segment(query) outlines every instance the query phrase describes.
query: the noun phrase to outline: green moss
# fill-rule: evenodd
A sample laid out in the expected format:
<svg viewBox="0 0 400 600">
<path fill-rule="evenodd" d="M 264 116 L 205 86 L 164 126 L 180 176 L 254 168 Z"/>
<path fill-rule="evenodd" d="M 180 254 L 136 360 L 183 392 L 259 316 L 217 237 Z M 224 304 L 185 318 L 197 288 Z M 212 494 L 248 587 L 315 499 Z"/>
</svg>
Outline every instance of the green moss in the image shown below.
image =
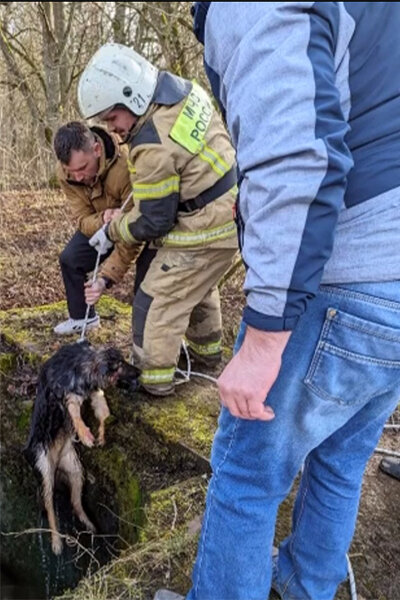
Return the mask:
<svg viewBox="0 0 400 600">
<path fill-rule="evenodd" d="M 57 336 L 53 331 L 54 326 L 67 317 L 67 302 L 63 301 L 50 304 L 28 308 L 20 308 L 0 311 L 0 326 L 6 342 L 18 346 L 28 361 L 36 363 L 46 359 L 50 356 L 63 344 L 77 341 L 77 336 L 71 336 L 67 338 Z M 122 347 L 131 347 L 131 307 L 106 295 L 101 298 L 97 308 L 101 318 L 101 327 L 97 329 L 88 331 L 88 338 L 95 344 L 100 344 L 112 342 L 116 345 Z"/>
<path fill-rule="evenodd" d="M 43 313 L 64 310 L 66 307 L 66 302 L 64 301 L 54 303 L 32 307 L 26 308 L 18 308 L 6 310 L 0 310 L 0 321 L 6 320 L 11 317 L 16 316 L 21 318 L 30 317 Z"/>
<path fill-rule="evenodd" d="M 126 315 L 130 316 L 132 310 L 130 305 L 123 303 L 108 295 L 103 295 L 98 305 L 99 307 L 99 311 L 103 313 L 103 314 L 107 311 L 111 312 L 115 312 L 122 315 Z"/>
<path fill-rule="evenodd" d="M 142 519 L 142 497 L 138 479 L 131 473 L 128 462 L 124 453 L 115 446 L 108 449 L 104 449 L 96 454 L 96 468 L 100 470 L 102 474 L 107 476 L 111 481 L 113 485 L 115 494 L 117 498 L 119 522 L 120 525 L 119 534 L 125 541 L 132 543 L 136 541 L 137 535 L 137 528 L 140 524 Z"/>
<path fill-rule="evenodd" d="M 161 434 L 169 441 L 182 443 L 196 452 L 203 456 L 208 457 L 210 453 L 219 407 L 216 390 L 211 385 L 203 384 L 198 395 L 190 384 L 184 384 L 179 390 L 179 395 L 165 401 L 161 404 L 149 404 L 142 407 L 141 416 L 155 431 Z"/>
<path fill-rule="evenodd" d="M 194 534 L 198 532 L 196 526 L 189 526 L 193 521 L 197 517 L 202 513 L 204 504 L 207 484 L 207 479 L 203 476 L 199 476 L 165 489 L 156 491 L 151 494 L 145 508 L 146 523 L 139 535 L 139 540 L 141 543 L 173 537 L 179 529 L 188 530 Z"/>
<path fill-rule="evenodd" d="M 15 368 L 17 361 L 17 357 L 15 353 L 1 353 L 0 356 L 0 373 L 3 374 L 9 373 L 11 371 Z"/>
<path fill-rule="evenodd" d="M 19 432 L 24 433 L 28 432 L 31 417 L 32 413 L 33 403 L 32 401 L 26 401 L 22 403 L 22 408 L 17 420 L 17 427 Z"/>
</svg>

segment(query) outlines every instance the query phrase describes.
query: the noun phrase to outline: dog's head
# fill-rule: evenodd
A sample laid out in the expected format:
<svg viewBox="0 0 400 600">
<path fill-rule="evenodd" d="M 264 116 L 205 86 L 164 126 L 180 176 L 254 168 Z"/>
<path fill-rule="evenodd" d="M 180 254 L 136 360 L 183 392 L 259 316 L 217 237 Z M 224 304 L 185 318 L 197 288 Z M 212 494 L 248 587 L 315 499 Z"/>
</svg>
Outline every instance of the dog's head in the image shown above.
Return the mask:
<svg viewBox="0 0 400 600">
<path fill-rule="evenodd" d="M 97 354 L 99 361 L 99 371 L 104 379 L 104 385 L 114 385 L 134 391 L 138 386 L 138 378 L 140 373 L 139 369 L 125 361 L 120 351 L 112 347 L 98 349 Z"/>
</svg>

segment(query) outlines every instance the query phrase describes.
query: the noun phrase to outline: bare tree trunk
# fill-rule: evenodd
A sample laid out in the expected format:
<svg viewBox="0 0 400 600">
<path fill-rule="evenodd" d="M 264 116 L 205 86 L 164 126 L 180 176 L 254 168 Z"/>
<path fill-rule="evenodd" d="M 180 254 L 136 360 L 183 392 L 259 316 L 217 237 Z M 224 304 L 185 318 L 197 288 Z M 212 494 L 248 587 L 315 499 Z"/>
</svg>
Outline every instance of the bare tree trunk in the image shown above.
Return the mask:
<svg viewBox="0 0 400 600">
<path fill-rule="evenodd" d="M 122 2 L 115 2 L 115 13 L 112 25 L 114 37 L 114 41 L 117 43 L 126 44 L 126 3 Z"/>
<path fill-rule="evenodd" d="M 25 78 L 20 69 L 10 46 L 7 42 L 0 24 L 0 47 L 6 64 L 9 76 L 9 84 L 14 88 L 18 88 L 25 98 L 28 107 L 33 121 L 40 125 L 39 132 L 43 142 L 45 139 L 43 118 L 32 92 Z"/>
<path fill-rule="evenodd" d="M 163 13 L 162 18 L 163 18 L 165 33 L 167 35 L 168 43 L 171 49 L 170 53 L 170 69 L 174 72 L 184 77 L 188 75 L 183 70 L 183 54 L 180 39 L 180 33 L 176 19 L 174 7 L 172 6 L 170 2 L 159 2 L 160 9 Z"/>
<path fill-rule="evenodd" d="M 59 110 L 60 98 L 60 80 L 59 73 L 58 44 L 55 36 L 54 17 L 54 2 L 39 2 L 42 30 L 42 50 L 43 64 L 45 76 L 46 88 L 46 140 L 50 146 L 53 135 L 58 126 L 60 118 Z M 59 3 L 62 11 L 62 3 Z"/>
<path fill-rule="evenodd" d="M 59 66 L 58 70 L 60 94 L 60 109 L 59 113 L 62 113 L 65 108 L 67 99 L 68 79 L 68 70 L 65 53 L 60 57 L 60 50 L 62 50 L 62 46 L 66 32 L 64 8 L 64 2 L 53 2 L 54 20 L 54 29 L 57 42 L 59 58 Z M 71 10 L 73 10 L 73 6 L 72 4 Z"/>
</svg>

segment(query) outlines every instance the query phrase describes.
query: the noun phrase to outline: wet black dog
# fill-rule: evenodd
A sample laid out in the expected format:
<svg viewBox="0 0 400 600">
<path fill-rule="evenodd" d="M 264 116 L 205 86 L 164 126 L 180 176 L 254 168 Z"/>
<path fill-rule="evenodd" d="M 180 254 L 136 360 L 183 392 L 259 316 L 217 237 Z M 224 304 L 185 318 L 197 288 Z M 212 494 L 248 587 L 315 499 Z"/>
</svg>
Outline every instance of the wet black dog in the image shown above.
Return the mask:
<svg viewBox="0 0 400 600">
<path fill-rule="evenodd" d="M 56 474 L 62 475 L 71 488 L 71 502 L 74 510 L 80 520 L 89 530 L 94 531 L 94 527 L 82 507 L 83 469 L 74 446 L 76 436 L 85 446 L 92 447 L 96 439 L 81 418 L 81 407 L 85 399 L 89 399 L 99 424 L 97 443 L 103 446 L 105 439 L 105 421 L 110 413 L 104 394 L 103 389 L 109 386 L 118 384 L 133 391 L 136 387 L 139 371 L 124 360 L 121 353 L 113 348 L 95 348 L 85 341 L 63 346 L 43 366 L 39 375 L 37 394 L 33 412 L 29 437 L 23 452 L 33 467 L 38 470 L 43 486 L 43 497 L 52 537 L 52 550 L 58 555 L 62 550 L 62 541 L 57 529 L 53 500 L 54 486 Z"/>
</svg>

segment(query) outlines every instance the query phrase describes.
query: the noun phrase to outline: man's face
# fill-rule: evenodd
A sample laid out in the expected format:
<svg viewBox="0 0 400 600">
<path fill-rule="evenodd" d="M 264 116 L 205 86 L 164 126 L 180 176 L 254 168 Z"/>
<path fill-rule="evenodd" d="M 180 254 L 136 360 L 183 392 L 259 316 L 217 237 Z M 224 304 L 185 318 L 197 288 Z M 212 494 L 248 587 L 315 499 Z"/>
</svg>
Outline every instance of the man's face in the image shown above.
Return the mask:
<svg viewBox="0 0 400 600">
<path fill-rule="evenodd" d="M 117 133 L 122 139 L 125 139 L 131 129 L 137 121 L 138 117 L 136 116 L 127 109 L 119 108 L 115 108 L 101 115 L 101 120 L 106 124 L 109 131 Z"/>
<path fill-rule="evenodd" d="M 99 168 L 99 161 L 101 154 L 101 148 L 100 143 L 94 142 L 92 147 L 88 150 L 72 150 L 70 161 L 66 168 L 67 168 L 68 174 L 71 179 L 89 186 L 94 185 Z"/>
</svg>

